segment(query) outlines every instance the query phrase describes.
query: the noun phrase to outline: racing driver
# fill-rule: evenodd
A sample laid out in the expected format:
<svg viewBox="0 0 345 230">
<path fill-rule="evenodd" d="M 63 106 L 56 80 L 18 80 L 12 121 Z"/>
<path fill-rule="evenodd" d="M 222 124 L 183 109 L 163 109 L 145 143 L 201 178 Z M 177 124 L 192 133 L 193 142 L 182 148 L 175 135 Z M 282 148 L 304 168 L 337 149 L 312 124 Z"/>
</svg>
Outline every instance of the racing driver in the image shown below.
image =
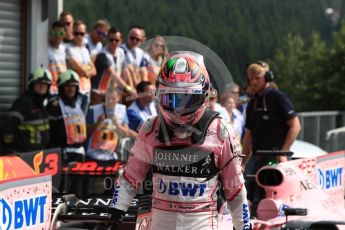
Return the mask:
<svg viewBox="0 0 345 230">
<path fill-rule="evenodd" d="M 241 153 L 239 142 L 236 138 L 232 129 L 215 112 L 211 112 L 208 108 L 209 101 L 208 96 L 210 81 L 202 56 L 196 53 L 184 51 L 172 52 L 166 59 L 157 82 L 157 95 L 159 99 L 160 116 L 149 119 L 142 127 L 131 151 L 133 155 L 129 159 L 116 187 L 111 206 L 110 204 L 111 219 L 116 222 L 121 220 L 138 191 L 139 186 L 143 182 L 148 171 L 152 169 L 153 192 L 152 197 L 152 216 L 151 229 L 185 229 L 192 230 L 217 229 L 217 192 L 220 181 L 232 218 L 235 230 L 251 229 L 243 177 L 239 160 Z"/>
</svg>

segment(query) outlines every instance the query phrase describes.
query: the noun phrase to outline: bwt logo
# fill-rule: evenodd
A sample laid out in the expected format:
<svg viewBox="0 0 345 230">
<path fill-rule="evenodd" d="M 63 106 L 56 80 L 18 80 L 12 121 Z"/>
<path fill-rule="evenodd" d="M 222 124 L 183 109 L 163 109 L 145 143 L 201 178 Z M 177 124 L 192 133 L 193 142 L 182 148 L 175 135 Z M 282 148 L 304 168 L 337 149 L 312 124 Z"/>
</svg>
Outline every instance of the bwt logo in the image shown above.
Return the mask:
<svg viewBox="0 0 345 230">
<path fill-rule="evenodd" d="M 197 94 L 202 94 L 202 90 L 192 90 L 192 93 Z"/>
<path fill-rule="evenodd" d="M 117 203 L 118 199 L 120 186 L 118 184 L 115 189 L 113 198 L 112 203 L 115 205 Z"/>
<path fill-rule="evenodd" d="M 188 196 L 194 197 L 195 196 L 203 196 L 204 193 L 206 188 L 206 184 L 201 184 L 185 183 L 169 181 L 170 182 L 165 182 L 160 178 L 159 180 L 158 178 L 159 185 L 158 183 L 157 191 L 160 193 L 167 193 L 170 195 L 176 196 L 181 194 L 181 195 L 185 197 Z"/>
<path fill-rule="evenodd" d="M 325 170 L 318 169 L 319 183 L 321 189 L 329 189 L 337 187 L 342 186 L 342 173 L 343 169 L 344 168 L 341 167 L 337 168 Z"/>
<path fill-rule="evenodd" d="M 244 222 L 243 230 L 247 230 L 251 229 L 250 226 L 250 221 L 249 221 L 250 219 L 249 208 L 247 204 L 243 204 L 242 206 L 243 212 L 243 224 Z"/>
<path fill-rule="evenodd" d="M 44 224 L 45 209 L 47 197 L 45 194 L 44 196 L 28 198 L 15 201 L 12 207 L 10 205 L 4 198 L 0 198 L 0 230 L 17 229 L 24 229 L 40 224 Z"/>
</svg>

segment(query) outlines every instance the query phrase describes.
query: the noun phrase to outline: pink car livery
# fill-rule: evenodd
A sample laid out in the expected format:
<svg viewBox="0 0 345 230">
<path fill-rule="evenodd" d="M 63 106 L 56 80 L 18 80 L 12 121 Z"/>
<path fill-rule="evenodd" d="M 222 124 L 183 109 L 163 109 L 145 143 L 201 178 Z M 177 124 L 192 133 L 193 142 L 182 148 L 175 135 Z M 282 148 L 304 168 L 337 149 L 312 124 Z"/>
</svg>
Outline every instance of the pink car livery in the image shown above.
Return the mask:
<svg viewBox="0 0 345 230">
<path fill-rule="evenodd" d="M 14 229 L 46 230 L 50 229 L 51 212 L 52 202 L 52 187 L 51 176 L 46 174 L 40 174 L 36 172 L 20 158 L 15 156 L 4 156 L 0 158 L 0 229 L 7 230 Z"/>
<path fill-rule="evenodd" d="M 253 220 L 253 229 L 344 229 L 345 219 L 345 202 L 344 197 L 345 193 L 344 186 L 345 181 L 344 177 L 345 163 L 345 152 L 341 151 L 312 158 L 307 158 L 294 160 L 274 165 L 265 166 L 258 171 L 256 175 L 256 180 L 259 185 L 265 189 L 266 197 L 258 203 L 257 214 L 257 219 Z"/>
<path fill-rule="evenodd" d="M 245 191 L 243 178 L 238 158 L 240 151 L 240 146 L 234 135 L 228 129 L 219 118 L 214 119 L 209 126 L 203 140 L 196 144 L 191 144 L 192 136 L 182 139 L 172 138 L 166 142 L 159 137 L 166 138 L 168 130 L 164 130 L 165 125 L 160 125 L 161 120 L 157 117 L 147 121 L 141 130 L 135 144 L 131 150 L 133 155 L 129 160 L 117 186 L 113 200 L 115 208 L 126 211 L 130 202 L 137 192 L 140 182 L 144 181 L 146 175 L 152 165 L 153 178 L 152 211 L 151 209 L 152 222 L 144 217 L 139 229 L 218 229 L 217 193 L 219 180 L 218 176 L 220 176 L 226 199 L 232 202 L 241 191 Z M 236 229 L 249 229 L 249 210 L 246 203 L 236 204 L 236 211 L 232 213 Z M 229 206 L 232 212 L 231 202 Z"/>
</svg>

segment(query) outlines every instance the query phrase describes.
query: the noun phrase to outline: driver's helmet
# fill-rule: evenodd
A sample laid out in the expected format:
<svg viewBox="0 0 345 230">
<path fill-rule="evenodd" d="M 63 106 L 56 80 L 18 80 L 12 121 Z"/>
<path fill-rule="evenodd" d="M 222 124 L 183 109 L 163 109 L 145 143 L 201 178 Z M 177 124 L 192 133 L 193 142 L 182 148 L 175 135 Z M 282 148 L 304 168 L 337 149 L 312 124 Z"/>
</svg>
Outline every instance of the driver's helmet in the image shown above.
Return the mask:
<svg viewBox="0 0 345 230">
<path fill-rule="evenodd" d="M 208 96 L 209 84 L 209 78 L 202 55 L 193 52 L 185 51 L 177 51 L 168 54 L 163 63 L 160 74 L 157 80 L 157 93 L 159 100 L 159 105 L 161 114 L 166 123 L 172 128 L 183 129 L 188 128 L 188 126 L 196 124 L 200 119 L 208 106 L 209 100 Z"/>
<path fill-rule="evenodd" d="M 40 82 L 48 84 L 50 87 L 52 80 L 52 76 L 49 70 L 40 67 L 40 68 L 35 69 L 32 73 L 30 73 L 27 84 L 28 88 L 29 88 L 36 82 Z"/>
<path fill-rule="evenodd" d="M 75 85 L 79 87 L 79 84 L 80 80 L 78 74 L 74 71 L 70 69 L 69 69 L 64 72 L 60 74 L 57 83 L 59 88 L 64 85 L 68 83 L 74 85 Z"/>
</svg>

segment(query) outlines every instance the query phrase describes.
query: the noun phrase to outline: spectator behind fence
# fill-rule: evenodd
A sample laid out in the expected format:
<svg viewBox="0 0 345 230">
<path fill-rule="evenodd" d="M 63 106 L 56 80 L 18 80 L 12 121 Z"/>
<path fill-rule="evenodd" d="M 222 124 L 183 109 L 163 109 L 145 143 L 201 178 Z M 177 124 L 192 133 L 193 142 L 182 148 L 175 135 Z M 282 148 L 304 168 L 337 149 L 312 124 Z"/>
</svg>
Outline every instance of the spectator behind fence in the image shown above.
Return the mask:
<svg viewBox="0 0 345 230">
<path fill-rule="evenodd" d="M 217 89 L 215 89 L 212 85 L 210 88 L 209 105 L 209 107 L 211 111 L 218 112 L 220 117 L 226 122 L 229 123 L 230 121 L 229 115 L 228 114 L 226 110 L 223 106 L 218 103 L 218 93 Z"/>
<path fill-rule="evenodd" d="M 106 90 L 106 96 L 105 103 L 95 105 L 90 107 L 90 110 L 87 117 L 88 131 L 90 135 L 88 145 L 87 156 L 92 159 L 95 160 L 105 161 L 118 159 L 118 155 L 122 152 L 116 152 L 118 145 L 122 138 L 130 137 L 135 138 L 138 134 L 128 128 L 128 119 L 125 105 L 118 103 L 120 99 L 119 90 L 113 85 Z"/>
<path fill-rule="evenodd" d="M 108 32 L 110 28 L 110 24 L 105 20 L 98 20 L 89 34 L 86 34 L 84 41 L 86 48 L 89 50 L 91 58 L 94 61 L 97 55 L 97 54 L 101 52 L 103 46 L 102 42 L 104 42 L 108 35 Z"/>
<path fill-rule="evenodd" d="M 291 146 L 297 137 L 301 128 L 300 123 L 291 101 L 286 94 L 269 86 L 273 79 L 273 73 L 270 71 L 267 62 L 258 61 L 249 65 L 246 72 L 251 89 L 255 95 L 249 102 L 246 113 L 245 134 L 243 141 L 243 152 L 244 156 L 243 163 L 243 167 L 246 167 L 246 174 L 255 174 L 257 170 L 271 161 L 278 162 L 288 161 L 286 156 L 268 157 L 255 156 L 256 152 L 260 150 L 278 150 L 289 151 Z M 246 184 L 248 192 L 248 199 L 255 204 L 264 197 L 264 191 L 256 185 L 256 181 L 248 181 Z M 255 211 L 255 205 L 253 210 Z"/>
<path fill-rule="evenodd" d="M 230 123 L 233 127 L 236 135 L 239 140 L 242 140 L 242 136 L 244 128 L 244 119 L 242 115 L 236 108 L 236 103 L 234 98 L 230 96 L 231 97 L 224 98 L 222 104 L 226 110 L 228 114 L 230 119 Z"/>
<path fill-rule="evenodd" d="M 14 152 L 27 152 L 37 150 L 42 150 L 47 148 L 49 143 L 49 124 L 47 110 L 46 112 L 47 99 L 49 95 L 49 88 L 51 84 L 51 73 L 46 69 L 38 68 L 29 75 L 27 86 L 27 91 L 16 99 L 12 105 L 9 111 L 3 126 L 2 128 L 3 140 L 5 146 L 5 150 L 7 153 Z"/>
<path fill-rule="evenodd" d="M 114 79 L 116 83 L 128 93 L 135 94 L 135 90 L 131 86 L 126 84 L 124 80 L 121 77 L 122 73 L 125 69 L 126 66 L 124 50 L 119 47 L 122 41 L 122 35 L 120 31 L 115 28 L 111 28 L 108 33 L 108 45 L 102 49 L 102 50 L 96 57 L 95 64 L 97 75 L 91 79 L 92 88 L 92 92 L 91 96 L 92 104 L 98 104 L 104 102 L 104 97 L 106 89 L 108 86 L 111 79 Z"/>
<path fill-rule="evenodd" d="M 128 107 L 127 112 L 129 120 L 129 127 L 133 130 L 138 131 L 142 124 L 148 119 L 152 117 L 157 115 L 157 111 L 155 103 L 153 99 L 154 97 L 155 90 L 155 86 L 149 82 L 145 81 L 143 81 L 138 84 L 136 88 L 138 94 L 138 98 Z"/>
<path fill-rule="evenodd" d="M 236 103 L 236 107 L 238 108 L 239 106 L 239 102 L 240 88 L 238 84 L 234 83 L 231 83 L 227 85 L 226 86 L 223 93 L 221 97 L 221 101 L 222 101 L 226 98 L 231 97 L 233 97 Z"/>
<path fill-rule="evenodd" d="M 152 39 L 151 40 L 151 44 L 148 49 L 146 55 L 147 63 L 148 81 L 152 83 L 152 84 L 156 84 L 155 83 L 159 74 L 164 57 L 167 55 L 168 51 L 165 40 L 162 36 L 157 35 Z"/>
<path fill-rule="evenodd" d="M 65 25 L 60 21 L 55 21 L 51 26 L 49 43 L 48 46 L 48 70 L 51 72 L 52 76 L 52 83 L 50 89 L 51 94 L 56 94 L 58 93 L 57 82 L 58 77 L 61 73 L 66 71 L 67 69 L 66 59 L 65 46 L 63 43 L 63 39 L 66 33 L 65 30 Z"/>
<path fill-rule="evenodd" d="M 80 79 L 79 91 L 81 95 L 81 108 L 86 116 L 88 108 L 90 102 L 91 84 L 90 78 L 94 77 L 96 74 L 96 70 L 94 65 L 91 59 L 90 54 L 83 44 L 83 40 L 86 33 L 86 26 L 84 22 L 78 20 L 74 22 L 73 29 L 74 39 L 73 44 L 66 48 L 66 56 L 69 67 L 77 73 Z"/>
<path fill-rule="evenodd" d="M 65 10 L 61 12 L 59 17 L 59 21 L 61 21 L 65 26 L 66 33 L 64 37 L 63 41 L 65 44 L 69 44 L 73 42 L 74 38 L 73 33 L 73 27 L 74 19 L 72 13 L 66 10 Z"/>
<path fill-rule="evenodd" d="M 242 92 L 240 96 L 239 95 L 238 104 L 238 109 L 241 113 L 244 119 L 245 119 L 246 115 L 246 111 L 248 104 L 250 100 L 254 95 L 251 89 L 251 87 L 247 84 L 242 88 Z"/>
<path fill-rule="evenodd" d="M 146 68 L 147 64 L 147 61 L 145 57 L 144 52 L 139 46 L 143 40 L 143 32 L 141 28 L 137 27 L 132 27 L 129 32 L 126 43 L 122 44 L 121 47 L 124 51 L 126 58 L 126 62 L 128 65 L 128 72 L 125 72 L 124 76 L 127 83 L 133 82 L 132 87 L 136 88 L 135 87 L 139 82 L 143 81 L 147 81 L 147 72 Z"/>
<path fill-rule="evenodd" d="M 77 100 L 79 88 L 79 77 L 77 73 L 69 69 L 61 74 L 58 79 L 58 95 L 52 98 L 51 99 L 48 105 L 49 118 L 50 124 L 50 139 L 51 147 L 61 147 L 63 156 L 63 161 L 67 162 L 76 161 L 84 161 L 85 151 L 82 145 L 86 139 L 86 123 L 84 114 Z"/>
</svg>

